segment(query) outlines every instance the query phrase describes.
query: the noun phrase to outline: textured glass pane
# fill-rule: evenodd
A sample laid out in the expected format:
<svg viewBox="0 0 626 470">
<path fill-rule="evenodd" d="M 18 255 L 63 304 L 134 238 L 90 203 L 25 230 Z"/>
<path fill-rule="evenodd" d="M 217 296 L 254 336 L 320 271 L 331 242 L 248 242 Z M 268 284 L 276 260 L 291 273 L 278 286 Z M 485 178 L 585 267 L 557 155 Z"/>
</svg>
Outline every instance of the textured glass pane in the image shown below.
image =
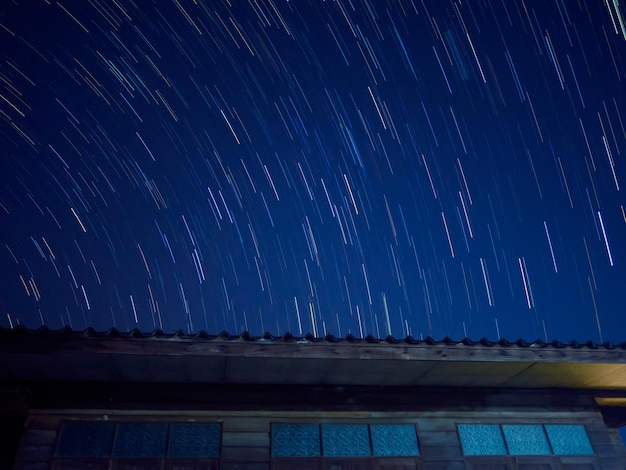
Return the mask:
<svg viewBox="0 0 626 470">
<path fill-rule="evenodd" d="M 220 451 L 220 438 L 221 428 L 219 424 L 215 423 L 175 423 L 170 425 L 170 434 L 168 452 L 168 457 L 219 457 Z"/>
<path fill-rule="evenodd" d="M 326 456 L 367 456 L 371 455 L 368 430 L 367 425 L 355 424 L 326 424 L 322 425 L 323 447 L 323 454 Z"/>
<path fill-rule="evenodd" d="M 59 457 L 109 457 L 113 439 L 114 423 L 103 421 L 64 421 L 61 426 L 55 454 Z"/>
<path fill-rule="evenodd" d="M 558 455 L 592 455 L 593 451 L 584 426 L 582 425 L 544 425 L 554 453 Z"/>
<path fill-rule="evenodd" d="M 113 457 L 161 457 L 165 456 L 168 430 L 168 425 L 163 423 L 118 423 L 113 450 Z"/>
<path fill-rule="evenodd" d="M 506 450 L 499 425 L 465 425 L 459 424 L 458 429 L 463 451 L 465 455 L 506 455 Z"/>
<path fill-rule="evenodd" d="M 551 454 L 550 448 L 548 444 L 542 425 L 503 425 L 502 427 L 510 455 L 547 455 Z"/>
<path fill-rule="evenodd" d="M 418 456 L 419 452 L 416 433 L 415 426 L 409 424 L 405 425 L 393 424 L 380 424 L 378 425 L 370 425 L 370 430 L 372 439 L 373 455 L 378 456 Z"/>
<path fill-rule="evenodd" d="M 287 457 L 298 456 L 320 456 L 320 442 L 319 425 L 315 424 L 272 424 L 272 452 L 273 456 Z"/>
</svg>

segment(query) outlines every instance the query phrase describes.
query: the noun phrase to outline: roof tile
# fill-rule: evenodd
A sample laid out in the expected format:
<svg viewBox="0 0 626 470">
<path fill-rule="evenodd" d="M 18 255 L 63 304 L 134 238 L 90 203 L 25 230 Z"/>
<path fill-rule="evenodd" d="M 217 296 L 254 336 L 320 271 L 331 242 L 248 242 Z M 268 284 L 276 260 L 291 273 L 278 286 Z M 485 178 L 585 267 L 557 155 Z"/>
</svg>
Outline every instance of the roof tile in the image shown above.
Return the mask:
<svg viewBox="0 0 626 470">
<path fill-rule="evenodd" d="M 0 338 L 18 338 L 24 336 L 38 337 L 42 336 L 57 337 L 98 337 L 143 339 L 152 338 L 168 340 L 191 339 L 205 341 L 251 341 L 296 342 L 361 343 L 376 344 L 383 343 L 395 345 L 404 344 L 484 346 L 488 347 L 499 346 L 503 347 L 542 348 L 546 347 L 579 349 L 583 348 L 596 349 L 626 349 L 626 341 L 618 343 L 607 342 L 595 343 L 590 340 L 583 342 L 575 341 L 563 342 L 556 339 L 548 342 L 538 339 L 530 342 L 520 338 L 514 341 L 510 341 L 505 338 L 494 341 L 484 337 L 479 340 L 473 340 L 467 337 L 457 340 L 447 336 L 439 341 L 429 336 L 422 339 L 417 339 L 411 336 L 403 338 L 397 338 L 390 335 L 384 338 L 377 338 L 370 334 L 363 338 L 349 334 L 343 337 L 338 337 L 332 334 L 321 337 L 316 337 L 309 333 L 304 336 L 296 336 L 288 331 L 280 337 L 267 332 L 257 337 L 246 331 L 233 335 L 225 330 L 215 335 L 202 330 L 192 334 L 186 333 L 181 330 L 169 333 L 159 329 L 148 332 L 144 332 L 136 328 L 126 332 L 122 332 L 115 328 L 111 328 L 105 331 L 98 331 L 91 327 L 81 330 L 74 330 L 68 326 L 55 330 L 43 326 L 36 329 L 29 329 L 22 325 L 12 328 L 0 327 Z"/>
</svg>

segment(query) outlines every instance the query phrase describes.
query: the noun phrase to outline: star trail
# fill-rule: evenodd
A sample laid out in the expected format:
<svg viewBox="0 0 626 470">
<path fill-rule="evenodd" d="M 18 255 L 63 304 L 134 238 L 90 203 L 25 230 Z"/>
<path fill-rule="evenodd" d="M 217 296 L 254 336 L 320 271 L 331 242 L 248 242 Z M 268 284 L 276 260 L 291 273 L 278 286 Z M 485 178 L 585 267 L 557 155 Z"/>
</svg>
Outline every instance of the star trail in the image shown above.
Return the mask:
<svg viewBox="0 0 626 470">
<path fill-rule="evenodd" d="M 433 337 L 621 341 L 626 337 L 626 197 L 626 9 L 616 0 L 307 0 L 15 1 L 0 5 L 0 324 L 98 329 L 274 333 Z"/>
</svg>

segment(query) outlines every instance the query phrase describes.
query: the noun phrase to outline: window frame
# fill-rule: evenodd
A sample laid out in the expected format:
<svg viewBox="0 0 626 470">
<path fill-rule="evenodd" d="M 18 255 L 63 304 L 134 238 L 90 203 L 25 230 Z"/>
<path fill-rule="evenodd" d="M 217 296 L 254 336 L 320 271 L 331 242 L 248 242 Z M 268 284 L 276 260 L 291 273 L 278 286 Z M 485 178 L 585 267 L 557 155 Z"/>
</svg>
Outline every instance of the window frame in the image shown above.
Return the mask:
<svg viewBox="0 0 626 470">
<path fill-rule="evenodd" d="M 101 419 L 62 419 L 58 425 L 56 438 L 51 455 L 51 468 L 56 469 L 71 468 L 90 468 L 96 470 L 114 468 L 125 468 L 125 465 L 135 463 L 142 465 L 150 465 L 151 462 L 158 463 L 158 468 L 169 469 L 176 465 L 184 465 L 188 463 L 196 466 L 202 464 L 202 468 L 211 469 L 218 468 L 222 453 L 222 445 L 223 423 L 219 421 L 189 421 L 152 419 L 148 420 L 126 419 L 113 420 Z M 116 455 L 115 445 L 120 427 L 130 425 L 166 425 L 163 454 L 151 456 L 133 455 Z M 172 430 L 176 425 L 206 425 L 217 428 L 217 432 L 211 438 L 217 437 L 217 444 L 210 447 L 216 447 L 217 452 L 213 455 L 175 455 L 170 455 Z M 71 445 L 71 439 L 77 437 L 70 434 L 67 442 L 63 443 L 63 430 L 66 423 L 91 423 L 95 425 L 112 426 L 111 434 L 107 438 L 108 451 L 105 455 L 91 456 L 88 450 L 71 455 L 63 450 Z"/>
<path fill-rule="evenodd" d="M 319 465 L 324 465 L 330 459 L 339 461 L 347 459 L 352 460 L 372 460 L 374 459 L 387 461 L 407 459 L 421 462 L 422 456 L 419 440 L 418 423 L 387 422 L 337 421 L 326 421 L 322 422 L 318 421 L 313 422 L 309 421 L 272 421 L 270 424 L 270 460 L 278 462 L 284 462 L 300 460 L 304 463 L 319 460 L 323 462 Z M 366 426 L 369 450 L 369 454 L 365 455 L 329 455 L 325 453 L 324 438 L 324 426 L 334 426 L 337 425 L 359 425 Z M 290 426 L 318 426 L 317 436 L 319 440 L 319 455 L 285 455 L 275 454 L 274 431 L 277 426 Z M 375 453 L 374 442 L 374 438 L 372 432 L 372 426 L 380 426 L 378 425 L 406 427 L 407 425 L 413 429 L 413 436 L 415 439 L 415 450 L 418 454 L 408 455 L 380 455 Z"/>
<path fill-rule="evenodd" d="M 456 422 L 456 430 L 460 445 L 462 454 L 464 458 L 485 457 L 500 457 L 523 458 L 530 457 L 534 458 L 547 457 L 553 457 L 557 458 L 566 457 L 596 457 L 597 454 L 589 437 L 589 433 L 585 424 L 568 422 L 551 422 L 547 423 L 543 422 L 538 423 L 500 422 L 491 422 L 487 423 L 465 422 Z M 497 426 L 503 442 L 506 454 L 467 454 L 463 442 L 461 435 L 460 426 Z M 550 453 L 548 454 L 534 454 L 512 453 L 504 430 L 504 426 L 540 426 L 545 437 Z M 546 426 L 568 426 L 581 428 L 592 453 L 576 453 L 572 454 L 568 453 L 556 453 L 554 446 L 547 429 Z"/>
</svg>

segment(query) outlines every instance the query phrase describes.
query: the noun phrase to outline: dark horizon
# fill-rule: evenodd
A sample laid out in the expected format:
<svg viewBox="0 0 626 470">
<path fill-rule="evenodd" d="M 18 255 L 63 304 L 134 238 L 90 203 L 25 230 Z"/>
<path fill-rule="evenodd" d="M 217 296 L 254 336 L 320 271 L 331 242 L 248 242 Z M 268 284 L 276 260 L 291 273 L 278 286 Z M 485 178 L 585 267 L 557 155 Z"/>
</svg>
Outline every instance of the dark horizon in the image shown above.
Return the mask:
<svg viewBox="0 0 626 470">
<path fill-rule="evenodd" d="M 0 168 L 0 325 L 105 330 L 221 331 L 325 336 L 432 337 L 625 342 L 626 242 L 626 110 L 626 10 L 617 3 L 602 2 L 400 1 L 283 1 L 147 2 L 143 5 L 95 2 L 5 2 L 0 8 L 0 137 L 3 151 Z"/>
</svg>

